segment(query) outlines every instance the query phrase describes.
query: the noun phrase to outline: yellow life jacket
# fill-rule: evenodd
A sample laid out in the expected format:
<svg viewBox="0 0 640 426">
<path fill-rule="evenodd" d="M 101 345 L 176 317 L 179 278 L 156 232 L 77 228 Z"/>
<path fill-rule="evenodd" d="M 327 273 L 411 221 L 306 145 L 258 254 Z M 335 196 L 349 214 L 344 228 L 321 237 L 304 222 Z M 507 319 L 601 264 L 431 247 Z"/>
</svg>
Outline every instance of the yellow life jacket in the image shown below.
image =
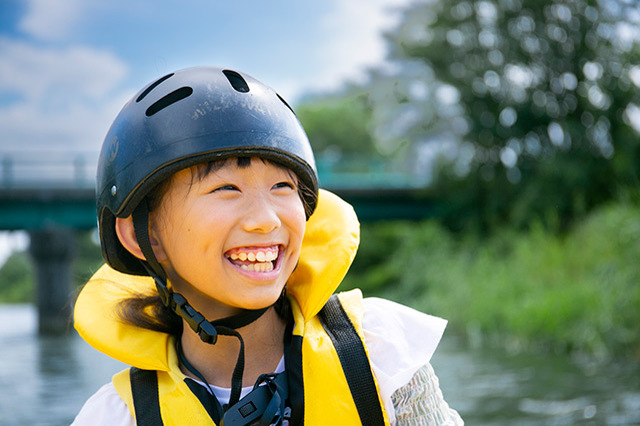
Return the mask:
<svg viewBox="0 0 640 426">
<path fill-rule="evenodd" d="M 299 263 L 286 285 L 294 316 L 293 340 L 299 345 L 304 407 L 304 425 L 328 424 L 358 425 L 361 421 L 338 354 L 318 315 L 344 277 L 354 258 L 359 241 L 359 224 L 351 206 L 329 192 L 321 190 L 317 209 L 307 223 Z M 214 424 L 206 411 L 185 382 L 186 377 L 180 370 L 175 345 L 175 338 L 165 333 L 140 328 L 124 322 L 118 316 L 118 302 L 135 294 L 152 294 L 156 291 L 152 278 L 123 274 L 104 265 L 84 287 L 77 300 L 74 312 L 75 328 L 84 339 L 96 349 L 122 362 L 140 369 L 157 371 L 160 410 L 165 425 L 202 424 Z M 359 290 L 339 294 L 342 306 L 363 345 L 362 316 L 362 296 Z M 115 375 L 113 379 L 114 386 L 135 418 L 134 408 L 128 369 Z M 384 424 L 389 424 L 388 416 L 377 392 Z"/>
</svg>

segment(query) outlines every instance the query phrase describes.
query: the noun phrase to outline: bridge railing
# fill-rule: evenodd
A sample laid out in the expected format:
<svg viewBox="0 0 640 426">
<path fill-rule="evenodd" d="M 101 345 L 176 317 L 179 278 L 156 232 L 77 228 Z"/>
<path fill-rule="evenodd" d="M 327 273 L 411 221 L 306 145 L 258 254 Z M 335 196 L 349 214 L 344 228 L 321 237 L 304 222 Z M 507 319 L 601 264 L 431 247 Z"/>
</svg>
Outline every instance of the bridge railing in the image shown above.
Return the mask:
<svg viewBox="0 0 640 426">
<path fill-rule="evenodd" d="M 0 148 L 0 230 L 35 230 L 54 225 L 69 227 L 73 229 L 91 229 L 96 227 L 95 175 L 98 152 L 28 151 L 8 150 Z M 424 193 L 416 191 L 426 186 L 420 174 L 401 170 L 397 166 L 381 160 L 376 161 L 362 157 L 325 158 L 318 155 L 317 164 L 321 187 L 331 190 L 353 205 L 361 220 L 413 219 L 436 215 L 432 200 L 424 197 Z"/>
<path fill-rule="evenodd" d="M 0 150 L 0 189 L 66 189 L 93 188 L 95 184 L 95 176 L 98 156 L 98 152 L 92 151 L 31 150 Z"/>
<path fill-rule="evenodd" d="M 98 155 L 98 151 L 66 151 L 54 150 L 32 151 L 6 150 L 0 149 L 0 189 L 85 189 L 94 187 Z M 413 188 L 425 186 L 425 181 L 414 173 L 400 169 L 383 160 L 356 156 L 336 158 L 318 156 L 317 165 L 320 183 L 324 187 L 331 189 Z"/>
<path fill-rule="evenodd" d="M 379 158 L 372 158 L 364 156 L 353 156 L 334 158 L 319 155 L 316 159 L 319 178 L 321 186 L 330 189 L 388 189 L 399 188 L 408 189 L 426 186 L 426 181 L 412 171 L 400 168 L 392 163 Z"/>
</svg>

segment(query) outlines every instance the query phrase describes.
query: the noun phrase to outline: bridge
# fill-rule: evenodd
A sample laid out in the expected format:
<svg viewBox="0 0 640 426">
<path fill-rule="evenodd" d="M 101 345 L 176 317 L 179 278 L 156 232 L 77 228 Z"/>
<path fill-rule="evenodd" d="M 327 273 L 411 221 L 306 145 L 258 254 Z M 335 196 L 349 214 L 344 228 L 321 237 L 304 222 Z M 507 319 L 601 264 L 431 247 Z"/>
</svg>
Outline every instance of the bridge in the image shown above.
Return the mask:
<svg viewBox="0 0 640 426">
<path fill-rule="evenodd" d="M 76 229 L 91 229 L 96 227 L 95 200 L 95 172 L 97 164 L 98 152 L 88 151 L 38 151 L 0 150 L 0 230 L 35 230 L 52 226 Z M 321 186 L 334 192 L 353 205 L 361 221 L 397 219 L 417 219 L 437 215 L 440 208 L 438 203 L 426 197 L 423 189 L 425 182 L 407 173 L 391 170 L 381 161 L 349 159 L 345 161 L 318 158 L 318 172 Z"/>
<path fill-rule="evenodd" d="M 37 302 L 39 314 L 39 328 L 42 333 L 57 332 L 66 329 L 69 312 L 69 296 L 72 292 L 70 268 L 74 253 L 73 230 L 90 230 L 97 226 L 95 203 L 95 174 L 98 152 L 86 151 L 23 151 L 15 149 L 0 151 L 0 230 L 24 230 L 29 233 L 31 241 L 29 251 L 36 267 L 37 285 Z M 340 161 L 318 158 L 318 171 L 321 186 L 334 192 L 353 205 L 361 221 L 400 219 L 412 220 L 442 215 L 442 205 L 432 198 L 426 197 L 422 188 L 425 184 L 409 174 L 391 170 L 384 163 L 358 160 Z"/>
</svg>

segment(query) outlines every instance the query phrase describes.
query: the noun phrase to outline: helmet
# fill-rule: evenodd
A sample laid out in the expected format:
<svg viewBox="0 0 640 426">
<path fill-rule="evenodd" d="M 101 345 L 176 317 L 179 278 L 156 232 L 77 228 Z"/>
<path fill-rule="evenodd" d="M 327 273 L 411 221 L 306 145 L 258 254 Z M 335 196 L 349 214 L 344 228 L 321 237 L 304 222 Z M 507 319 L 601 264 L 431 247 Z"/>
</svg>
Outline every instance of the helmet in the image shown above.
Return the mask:
<svg viewBox="0 0 640 426">
<path fill-rule="evenodd" d="M 239 156 L 264 158 L 289 168 L 313 193 L 304 198 L 312 213 L 315 206 L 318 191 L 317 174 L 313 154 L 305 132 L 289 105 L 272 89 L 249 75 L 230 70 L 213 67 L 194 67 L 169 74 L 148 85 L 131 99 L 118 114 L 105 138 L 99 158 L 97 174 L 97 213 L 103 256 L 110 266 L 122 272 L 138 275 L 148 275 L 144 265 L 122 246 L 115 232 L 115 217 L 128 217 L 144 197 L 159 183 L 179 170 L 202 162 Z"/>
</svg>

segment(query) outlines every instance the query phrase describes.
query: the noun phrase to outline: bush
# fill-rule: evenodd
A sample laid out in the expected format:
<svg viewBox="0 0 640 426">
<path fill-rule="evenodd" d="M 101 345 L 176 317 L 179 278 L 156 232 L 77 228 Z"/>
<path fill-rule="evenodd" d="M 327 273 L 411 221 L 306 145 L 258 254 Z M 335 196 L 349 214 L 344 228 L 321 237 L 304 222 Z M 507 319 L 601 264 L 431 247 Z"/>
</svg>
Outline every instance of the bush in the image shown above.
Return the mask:
<svg viewBox="0 0 640 426">
<path fill-rule="evenodd" d="M 13 253 L 0 268 L 0 303 L 29 303 L 34 300 L 36 280 L 34 266 L 30 255 L 25 251 Z M 91 231 L 77 231 L 76 236 L 76 246 L 75 255 L 71 267 L 72 286 L 76 288 L 84 284 L 103 263 L 100 246 L 94 239 Z"/>
<path fill-rule="evenodd" d="M 640 208 L 623 205 L 611 205 L 595 212 L 565 235 L 556 235 L 536 225 L 527 231 L 502 230 L 488 237 L 452 234 L 435 222 L 364 224 L 362 234 L 362 248 L 343 287 L 361 287 L 367 295 L 376 295 L 389 298 L 450 320 L 450 327 L 466 334 L 472 342 L 497 342 L 514 350 L 538 348 L 571 353 L 584 352 L 601 358 L 637 353 L 640 349 L 640 333 L 636 325 L 640 322 L 640 266 L 636 259 L 640 249 Z"/>
<path fill-rule="evenodd" d="M 31 302 L 33 298 L 35 277 L 31 267 L 31 262 L 26 252 L 16 252 L 11 255 L 0 269 L 0 303 L 26 303 Z"/>
</svg>

